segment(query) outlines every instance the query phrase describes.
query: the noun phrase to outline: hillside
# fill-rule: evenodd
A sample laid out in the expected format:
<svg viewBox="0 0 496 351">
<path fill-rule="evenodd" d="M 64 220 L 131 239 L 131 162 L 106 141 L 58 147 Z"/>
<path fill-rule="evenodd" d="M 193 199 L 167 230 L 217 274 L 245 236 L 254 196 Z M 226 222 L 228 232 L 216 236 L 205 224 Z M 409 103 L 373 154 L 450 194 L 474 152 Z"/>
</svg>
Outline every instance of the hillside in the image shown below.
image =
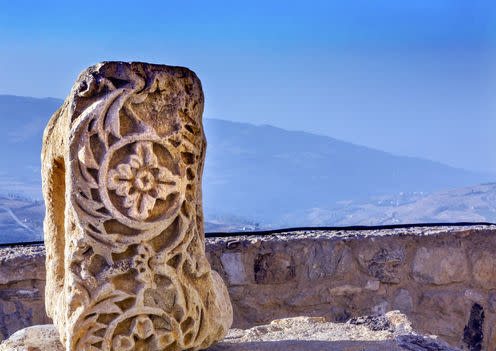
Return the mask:
<svg viewBox="0 0 496 351">
<path fill-rule="evenodd" d="M 496 183 L 486 184 L 436 192 L 432 194 L 408 193 L 380 196 L 365 202 L 351 202 L 342 203 L 334 208 L 316 208 L 289 213 L 283 220 L 281 224 L 286 225 L 296 225 L 301 221 L 311 226 L 385 225 L 390 224 L 460 222 L 487 222 L 496 223 Z"/>
<path fill-rule="evenodd" d="M 421 159 L 395 156 L 391 154 L 326 137 L 303 132 L 289 131 L 269 126 L 257 126 L 212 119 L 205 119 L 205 129 L 209 143 L 204 181 L 205 205 L 207 213 L 225 211 L 244 215 L 262 222 L 275 224 L 304 223 L 297 217 L 286 222 L 289 213 L 312 208 L 334 208 L 344 201 L 367 201 L 373 197 L 391 194 L 420 192 L 429 193 L 445 189 L 451 189 L 491 181 L 496 178 L 449 167 L 439 163 Z"/>
<path fill-rule="evenodd" d="M 32 201 L 18 197 L 14 198 L 0 197 L 0 243 L 7 242 L 17 242 L 36 241 L 43 240 L 43 220 L 45 213 L 45 208 L 42 201 Z"/>
<path fill-rule="evenodd" d="M 382 207 L 376 210 L 371 199 L 398 197 L 390 194 L 428 194 L 445 189 L 453 189 L 493 181 L 496 177 L 454 168 L 436 162 L 415 158 L 403 157 L 338 140 L 330 137 L 295 131 L 289 131 L 266 125 L 260 126 L 206 118 L 204 124 L 208 143 L 206 164 L 203 181 L 205 214 L 213 230 L 229 230 L 235 228 L 282 225 L 310 225 L 314 223 L 343 223 L 356 224 L 355 218 L 359 218 L 360 223 L 370 218 L 379 218 L 378 211 L 388 218 Z M 0 195 L 14 194 L 37 199 L 41 198 L 40 183 L 40 155 L 43 129 L 53 112 L 62 104 L 61 100 L 0 95 L 0 125 L 4 135 L 0 140 L 0 149 L 9 151 L 0 153 Z M 350 202 L 357 217 L 345 217 Z M 318 213 L 334 213 L 335 221 L 325 219 L 326 215 L 314 215 Z M 414 211 L 423 211 L 423 207 L 410 209 Z M 409 218 L 423 218 L 420 214 Z M 421 198 L 416 195 L 411 200 Z"/>
</svg>

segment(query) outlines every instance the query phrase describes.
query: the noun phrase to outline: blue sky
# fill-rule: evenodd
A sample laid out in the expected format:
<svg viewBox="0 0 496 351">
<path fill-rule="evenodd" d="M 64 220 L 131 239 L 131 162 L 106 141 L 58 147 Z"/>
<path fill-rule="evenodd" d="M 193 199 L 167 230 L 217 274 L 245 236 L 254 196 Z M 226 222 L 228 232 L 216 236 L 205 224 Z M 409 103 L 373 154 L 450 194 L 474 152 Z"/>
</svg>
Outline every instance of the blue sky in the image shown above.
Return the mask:
<svg viewBox="0 0 496 351">
<path fill-rule="evenodd" d="M 135 60 L 186 66 L 194 70 L 202 80 L 206 97 L 205 117 L 279 126 L 288 129 L 314 132 L 403 155 L 424 157 L 459 167 L 496 172 L 496 2 L 489 0 L 421 0 L 409 1 L 387 0 L 309 1 L 81 1 L 0 1 L 0 94 L 65 98 L 78 73 L 91 64 L 104 60 Z"/>
</svg>

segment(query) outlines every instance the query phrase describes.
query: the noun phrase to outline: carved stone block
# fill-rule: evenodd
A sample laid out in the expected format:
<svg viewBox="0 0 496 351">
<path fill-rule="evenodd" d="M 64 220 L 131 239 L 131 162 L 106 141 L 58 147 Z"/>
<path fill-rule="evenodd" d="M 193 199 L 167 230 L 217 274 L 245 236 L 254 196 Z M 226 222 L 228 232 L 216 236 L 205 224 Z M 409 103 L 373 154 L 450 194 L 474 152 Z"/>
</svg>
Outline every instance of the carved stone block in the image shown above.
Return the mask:
<svg viewBox="0 0 496 351">
<path fill-rule="evenodd" d="M 105 62 L 88 68 L 81 74 L 63 105 L 52 117 L 45 131 L 42 154 L 43 191 L 47 210 L 44 226 L 47 258 L 46 310 L 53 320 L 67 350 L 198 350 L 222 339 L 232 323 L 232 310 L 227 290 L 219 275 L 210 268 L 205 256 L 201 181 L 206 145 L 201 119 L 204 100 L 200 81 L 193 72 L 185 68 L 141 63 Z"/>
</svg>

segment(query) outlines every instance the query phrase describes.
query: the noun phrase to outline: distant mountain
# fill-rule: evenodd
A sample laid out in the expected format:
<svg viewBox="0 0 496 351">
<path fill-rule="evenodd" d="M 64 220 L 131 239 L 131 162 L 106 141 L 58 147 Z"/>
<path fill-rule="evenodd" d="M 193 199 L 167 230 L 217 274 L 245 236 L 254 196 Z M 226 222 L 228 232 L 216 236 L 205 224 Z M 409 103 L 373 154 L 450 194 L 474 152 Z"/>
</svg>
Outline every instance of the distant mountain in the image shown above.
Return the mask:
<svg viewBox="0 0 496 351">
<path fill-rule="evenodd" d="M 337 140 L 333 138 L 303 132 L 289 131 L 269 126 L 257 126 L 212 119 L 206 119 L 204 123 L 208 142 L 208 147 L 204 183 L 204 200 L 207 213 L 223 211 L 243 215 L 267 224 L 284 225 L 307 225 L 304 218 L 295 217 L 288 219 L 288 214 L 313 208 L 335 208 L 342 201 L 363 201 L 382 195 L 419 192 L 428 193 L 444 189 L 451 189 L 491 181 L 496 178 L 446 166 L 440 163 L 416 158 L 403 157 Z"/>
<path fill-rule="evenodd" d="M 205 212 L 207 220 L 219 228 L 230 228 L 235 217 L 236 228 L 275 225 L 309 225 L 311 221 L 304 213 L 316 209 L 327 211 L 345 206 L 344 203 L 367 203 L 371 198 L 402 193 L 430 193 L 444 189 L 451 189 L 493 181 L 496 177 L 454 168 L 436 162 L 415 158 L 403 157 L 337 140 L 333 138 L 303 132 L 289 131 L 269 126 L 259 126 L 214 119 L 205 119 L 204 124 L 208 142 L 206 165 L 203 182 Z M 0 157 L 0 194 L 17 193 L 36 198 L 40 198 L 40 155 L 43 130 L 50 117 L 62 104 L 62 100 L 49 98 L 45 99 L 0 95 L 0 129 L 3 133 L 0 143 L 1 150 Z"/>
<path fill-rule="evenodd" d="M 45 213 L 45 208 L 42 201 L 34 201 L 20 197 L 0 197 L 0 243 L 7 243 L 33 241 L 43 240 L 43 220 Z"/>
</svg>

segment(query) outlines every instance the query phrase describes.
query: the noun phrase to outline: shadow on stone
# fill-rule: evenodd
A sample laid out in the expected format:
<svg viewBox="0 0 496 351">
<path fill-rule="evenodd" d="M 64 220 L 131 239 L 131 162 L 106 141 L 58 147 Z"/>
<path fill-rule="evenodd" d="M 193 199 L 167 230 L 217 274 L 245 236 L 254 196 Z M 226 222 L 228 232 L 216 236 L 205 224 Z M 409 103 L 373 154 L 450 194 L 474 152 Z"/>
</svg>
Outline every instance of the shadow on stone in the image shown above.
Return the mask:
<svg viewBox="0 0 496 351">
<path fill-rule="evenodd" d="M 324 350 L 343 351 L 385 351 L 383 350 L 394 351 L 396 350 L 403 351 L 406 350 L 398 345 L 394 340 L 376 341 L 351 341 L 347 340 L 339 341 L 296 340 L 284 340 L 280 341 L 269 341 L 251 342 L 232 344 L 228 344 L 222 342 L 207 349 L 206 351 L 270 351 L 320 351 Z"/>
<path fill-rule="evenodd" d="M 469 351 L 480 351 L 482 348 L 482 344 L 484 336 L 483 333 L 483 325 L 485 316 L 484 311 L 482 306 L 476 303 L 474 303 L 472 307 L 468 323 L 464 329 L 463 342 L 467 344 Z"/>
</svg>

